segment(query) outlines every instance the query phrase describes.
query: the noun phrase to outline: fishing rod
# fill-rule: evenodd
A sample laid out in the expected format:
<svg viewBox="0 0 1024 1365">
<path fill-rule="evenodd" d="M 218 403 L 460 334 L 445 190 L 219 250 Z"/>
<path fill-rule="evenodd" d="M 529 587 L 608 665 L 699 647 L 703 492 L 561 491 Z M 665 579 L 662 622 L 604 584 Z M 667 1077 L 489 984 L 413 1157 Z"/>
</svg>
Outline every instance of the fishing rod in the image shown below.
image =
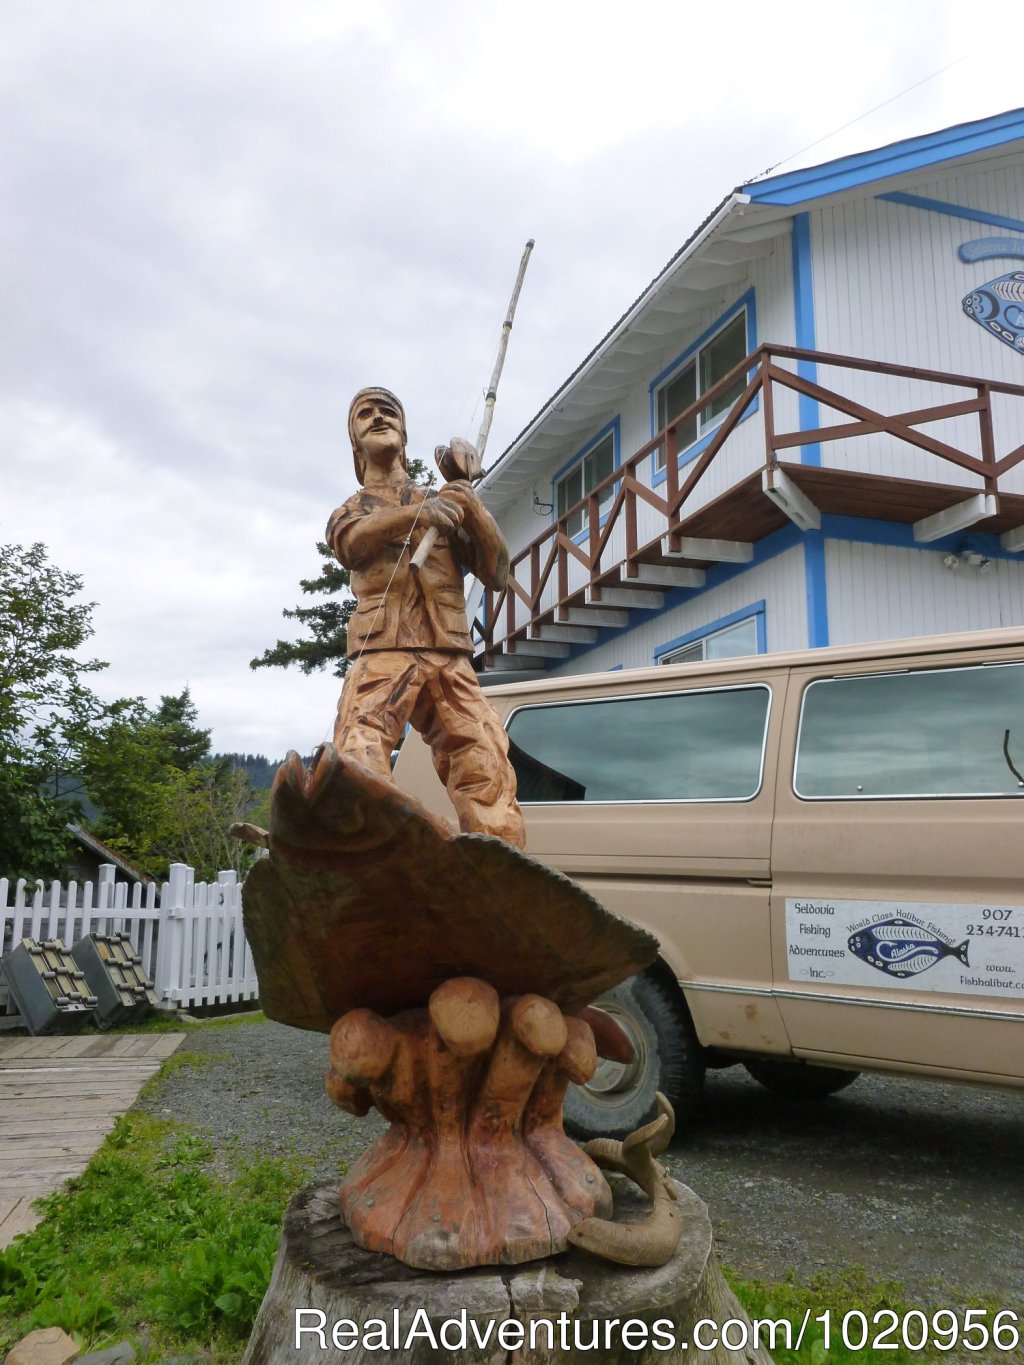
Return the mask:
<svg viewBox="0 0 1024 1365">
<path fill-rule="evenodd" d="M 436 446 L 434 454 L 438 467 L 446 481 L 463 478 L 474 484 L 484 477 L 483 458 L 496 404 L 496 393 L 503 367 L 514 316 L 534 241 L 529 238 L 524 249 L 502 330 L 495 364 L 485 398 L 485 407 L 474 453 L 465 442 L 454 441 L 448 446 Z M 438 529 L 431 525 L 425 532 L 411 560 L 411 568 L 417 572 L 422 568 L 438 537 Z"/>
</svg>

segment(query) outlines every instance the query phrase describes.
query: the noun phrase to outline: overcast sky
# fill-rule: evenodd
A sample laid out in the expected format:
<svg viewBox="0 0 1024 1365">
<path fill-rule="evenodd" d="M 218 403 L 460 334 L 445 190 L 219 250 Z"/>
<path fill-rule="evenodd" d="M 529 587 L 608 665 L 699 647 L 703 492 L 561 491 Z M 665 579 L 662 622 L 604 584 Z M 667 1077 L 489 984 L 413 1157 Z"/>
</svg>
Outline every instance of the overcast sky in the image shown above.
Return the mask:
<svg viewBox="0 0 1024 1365">
<path fill-rule="evenodd" d="M 298 578 L 313 574 L 328 513 L 355 488 L 344 424 L 349 398 L 362 385 L 381 382 L 404 398 L 414 455 L 457 433 L 475 436 L 509 293 L 526 237 L 537 239 L 507 357 L 488 453 L 494 459 L 720 199 L 737 184 L 784 160 L 786 170 L 1001 111 L 1022 102 L 1005 52 L 1022 48 L 1020 0 L 864 0 L 852 7 L 797 0 L 709 5 L 518 0 L 514 3 L 209 0 L 0 0 L 0 279 L 0 542 L 44 541 L 59 567 L 81 573 L 96 608 L 92 654 L 111 662 L 98 684 L 105 696 L 174 694 L 188 684 L 217 750 L 308 751 L 331 733 L 337 680 L 250 668 L 247 661 L 293 628 L 279 613 L 299 601 Z"/>
</svg>

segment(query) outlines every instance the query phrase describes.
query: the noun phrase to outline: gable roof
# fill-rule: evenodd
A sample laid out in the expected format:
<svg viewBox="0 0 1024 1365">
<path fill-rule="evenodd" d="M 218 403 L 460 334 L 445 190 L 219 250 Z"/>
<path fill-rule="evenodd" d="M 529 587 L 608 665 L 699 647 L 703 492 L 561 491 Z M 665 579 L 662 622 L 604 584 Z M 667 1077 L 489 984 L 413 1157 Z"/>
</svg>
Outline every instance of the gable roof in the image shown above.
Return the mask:
<svg viewBox="0 0 1024 1365">
<path fill-rule="evenodd" d="M 699 309 L 710 296 L 744 277 L 750 261 L 771 250 L 775 239 L 790 232 L 794 214 L 810 203 L 889 182 L 888 188 L 899 188 L 900 178 L 919 174 L 925 168 L 951 165 L 993 150 L 1004 156 L 1024 151 L 1024 107 L 791 172 L 757 179 L 737 187 L 718 204 L 490 467 L 480 487 L 492 508 L 520 495 L 540 475 L 546 477 L 551 457 L 583 442 L 610 418 L 640 373 L 648 372 L 667 332 L 678 331 L 687 312 Z"/>
<path fill-rule="evenodd" d="M 147 885 L 156 880 L 138 869 L 120 854 L 111 848 L 78 823 L 69 823 L 66 827 L 74 841 L 98 858 L 117 867 L 129 880 Z"/>
</svg>

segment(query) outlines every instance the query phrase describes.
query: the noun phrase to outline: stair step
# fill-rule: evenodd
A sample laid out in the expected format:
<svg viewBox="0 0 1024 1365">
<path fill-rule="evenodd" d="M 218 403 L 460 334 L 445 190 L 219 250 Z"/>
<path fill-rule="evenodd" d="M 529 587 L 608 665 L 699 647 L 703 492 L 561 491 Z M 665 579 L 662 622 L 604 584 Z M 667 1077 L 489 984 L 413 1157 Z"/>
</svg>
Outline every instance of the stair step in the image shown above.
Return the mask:
<svg viewBox="0 0 1024 1365">
<path fill-rule="evenodd" d="M 599 601 L 592 601 L 592 589 L 586 588 L 586 602 L 596 607 L 620 607 L 653 610 L 660 609 L 664 602 L 664 593 L 655 590 L 638 588 L 634 589 L 617 586 L 615 587 L 601 587 L 601 597 Z"/>
<path fill-rule="evenodd" d="M 595 626 L 599 628 L 625 628 L 628 624 L 628 612 L 608 607 L 601 605 L 562 608 L 556 612 L 555 624 L 566 624 Z"/>
<path fill-rule="evenodd" d="M 682 567 L 640 563 L 636 567 L 636 576 L 623 580 L 627 583 L 637 583 L 654 586 L 699 588 L 703 586 L 706 576 L 704 570 Z"/>
<path fill-rule="evenodd" d="M 571 651 L 569 644 L 554 641 L 530 639 L 525 639 L 518 637 L 513 641 L 514 647 L 514 657 L 530 656 L 557 659 L 568 658 Z"/>
<path fill-rule="evenodd" d="M 575 644 L 589 644 L 597 641 L 599 632 L 595 626 L 587 626 L 557 623 L 531 627 L 529 633 L 532 640 L 545 640 Z"/>
<path fill-rule="evenodd" d="M 728 562 L 747 563 L 753 560 L 753 543 L 721 539 L 683 537 L 679 551 L 670 548 L 670 536 L 664 536 L 661 543 L 661 552 L 665 557 Z"/>
</svg>

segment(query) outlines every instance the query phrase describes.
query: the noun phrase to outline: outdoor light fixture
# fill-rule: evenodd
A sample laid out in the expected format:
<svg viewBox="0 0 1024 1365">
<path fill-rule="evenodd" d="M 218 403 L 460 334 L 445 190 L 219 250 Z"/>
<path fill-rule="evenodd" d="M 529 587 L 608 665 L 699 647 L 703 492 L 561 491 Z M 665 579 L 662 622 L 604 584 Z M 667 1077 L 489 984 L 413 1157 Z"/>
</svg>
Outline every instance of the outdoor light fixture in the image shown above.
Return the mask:
<svg viewBox="0 0 1024 1365">
<path fill-rule="evenodd" d="M 953 572 L 957 572 L 963 567 L 973 568 L 980 573 L 989 571 L 993 563 L 992 558 L 969 538 L 960 551 L 946 553 L 942 560 L 944 567 Z"/>
<path fill-rule="evenodd" d="M 532 510 L 539 515 L 546 515 L 551 513 L 553 509 L 553 503 L 545 503 L 540 500 L 534 488 L 533 493 Z"/>
</svg>

